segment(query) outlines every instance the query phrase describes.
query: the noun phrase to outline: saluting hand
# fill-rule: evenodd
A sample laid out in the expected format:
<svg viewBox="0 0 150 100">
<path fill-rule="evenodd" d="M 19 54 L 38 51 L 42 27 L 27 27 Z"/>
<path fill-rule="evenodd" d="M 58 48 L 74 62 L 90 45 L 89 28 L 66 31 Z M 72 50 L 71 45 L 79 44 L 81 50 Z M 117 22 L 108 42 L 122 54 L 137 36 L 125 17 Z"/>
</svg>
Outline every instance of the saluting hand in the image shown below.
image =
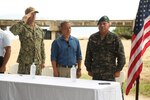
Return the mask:
<svg viewBox="0 0 150 100">
<path fill-rule="evenodd" d="M 32 15 L 35 11 L 31 11 L 31 12 L 23 16 L 22 21 L 26 23 L 27 23 L 28 20 Z"/>
</svg>

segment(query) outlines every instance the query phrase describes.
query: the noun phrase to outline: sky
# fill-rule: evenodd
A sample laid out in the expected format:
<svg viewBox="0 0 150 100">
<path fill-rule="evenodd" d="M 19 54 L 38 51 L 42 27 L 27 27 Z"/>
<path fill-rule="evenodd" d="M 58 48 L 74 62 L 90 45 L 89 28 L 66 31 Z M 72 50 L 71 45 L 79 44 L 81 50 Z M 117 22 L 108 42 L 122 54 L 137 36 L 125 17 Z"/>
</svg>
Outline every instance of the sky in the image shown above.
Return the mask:
<svg viewBox="0 0 150 100">
<path fill-rule="evenodd" d="M 101 16 L 106 15 L 112 20 L 131 20 L 135 19 L 139 3 L 139 0 L 0 0 L 0 19 L 21 19 L 24 14 L 25 9 L 30 6 L 34 7 L 35 9 L 39 11 L 39 12 L 37 15 L 37 19 L 50 20 L 98 20 Z"/>
</svg>

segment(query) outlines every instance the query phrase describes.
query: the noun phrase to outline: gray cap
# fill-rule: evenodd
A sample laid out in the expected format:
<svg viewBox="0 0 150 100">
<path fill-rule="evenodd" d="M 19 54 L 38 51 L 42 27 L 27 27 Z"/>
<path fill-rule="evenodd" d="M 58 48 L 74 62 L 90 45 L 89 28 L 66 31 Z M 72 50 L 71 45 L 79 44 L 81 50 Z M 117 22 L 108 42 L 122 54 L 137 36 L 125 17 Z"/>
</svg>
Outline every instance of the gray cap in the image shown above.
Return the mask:
<svg viewBox="0 0 150 100">
<path fill-rule="evenodd" d="M 33 11 L 35 12 L 33 13 L 40 13 L 36 10 L 34 10 L 36 9 L 32 7 L 28 7 L 25 11 L 25 14 L 27 14 Z"/>
</svg>

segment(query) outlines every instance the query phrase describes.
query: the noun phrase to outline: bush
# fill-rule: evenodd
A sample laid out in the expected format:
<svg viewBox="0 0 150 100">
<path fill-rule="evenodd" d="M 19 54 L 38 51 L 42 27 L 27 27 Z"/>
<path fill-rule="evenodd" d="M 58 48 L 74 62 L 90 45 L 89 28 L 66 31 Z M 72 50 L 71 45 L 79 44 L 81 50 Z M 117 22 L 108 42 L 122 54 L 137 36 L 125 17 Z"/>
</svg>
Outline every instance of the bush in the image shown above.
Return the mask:
<svg viewBox="0 0 150 100">
<path fill-rule="evenodd" d="M 115 33 L 120 37 L 126 39 L 131 39 L 132 35 L 132 28 L 130 27 L 117 27 L 112 31 Z"/>
<path fill-rule="evenodd" d="M 130 34 L 123 33 L 118 35 L 120 36 L 118 37 L 126 39 L 131 39 L 132 35 Z"/>
</svg>

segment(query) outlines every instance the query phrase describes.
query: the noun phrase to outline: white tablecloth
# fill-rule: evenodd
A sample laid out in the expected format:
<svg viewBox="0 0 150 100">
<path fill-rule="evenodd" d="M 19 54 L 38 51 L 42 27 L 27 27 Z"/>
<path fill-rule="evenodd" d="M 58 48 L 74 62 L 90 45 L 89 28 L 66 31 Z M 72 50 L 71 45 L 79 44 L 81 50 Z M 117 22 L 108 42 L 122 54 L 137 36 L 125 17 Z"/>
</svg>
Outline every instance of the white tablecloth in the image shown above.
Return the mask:
<svg viewBox="0 0 150 100">
<path fill-rule="evenodd" d="M 72 82 L 70 78 L 60 78 L 44 76 L 36 76 L 34 79 L 30 77 L 32 76 L 26 75 L 20 75 L 4 74 L 0 74 L 0 100 L 122 100 L 122 98 L 120 84 L 116 82 L 96 81 L 91 80 L 87 80 L 77 79 L 76 82 Z M 104 83 L 111 83 L 109 84 L 102 84 Z M 101 84 L 98 83 L 103 83 Z"/>
</svg>

